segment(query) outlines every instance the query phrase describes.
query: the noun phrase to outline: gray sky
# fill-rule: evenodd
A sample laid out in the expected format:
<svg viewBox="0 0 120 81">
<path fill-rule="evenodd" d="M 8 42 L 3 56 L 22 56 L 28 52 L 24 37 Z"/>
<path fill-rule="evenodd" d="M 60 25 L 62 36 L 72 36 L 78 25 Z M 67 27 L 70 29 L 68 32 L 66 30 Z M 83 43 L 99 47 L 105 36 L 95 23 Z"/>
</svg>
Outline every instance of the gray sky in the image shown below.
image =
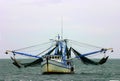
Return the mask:
<svg viewBox="0 0 120 81">
<path fill-rule="evenodd" d="M 52 38 L 54 39 L 56 35 L 60 33 L 61 27 L 61 17 L 63 17 L 64 34 L 64 38 L 72 39 L 78 41 L 102 47 L 110 47 L 114 48 L 114 53 L 109 56 L 112 58 L 120 58 L 120 43 L 119 45 L 120 39 L 120 0 L 0 0 L 0 58 L 2 58 L 9 57 L 3 53 L 8 49 L 12 50 L 41 43 L 48 41 Z"/>
</svg>

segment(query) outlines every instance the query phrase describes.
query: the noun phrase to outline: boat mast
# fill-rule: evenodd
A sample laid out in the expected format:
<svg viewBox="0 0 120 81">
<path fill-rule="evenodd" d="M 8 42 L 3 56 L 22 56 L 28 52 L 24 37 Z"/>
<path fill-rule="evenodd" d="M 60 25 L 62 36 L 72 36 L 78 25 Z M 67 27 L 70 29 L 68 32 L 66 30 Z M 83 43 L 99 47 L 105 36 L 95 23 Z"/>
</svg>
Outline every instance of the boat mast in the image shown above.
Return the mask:
<svg viewBox="0 0 120 81">
<path fill-rule="evenodd" d="M 61 18 L 61 39 L 63 39 L 63 15 Z"/>
</svg>

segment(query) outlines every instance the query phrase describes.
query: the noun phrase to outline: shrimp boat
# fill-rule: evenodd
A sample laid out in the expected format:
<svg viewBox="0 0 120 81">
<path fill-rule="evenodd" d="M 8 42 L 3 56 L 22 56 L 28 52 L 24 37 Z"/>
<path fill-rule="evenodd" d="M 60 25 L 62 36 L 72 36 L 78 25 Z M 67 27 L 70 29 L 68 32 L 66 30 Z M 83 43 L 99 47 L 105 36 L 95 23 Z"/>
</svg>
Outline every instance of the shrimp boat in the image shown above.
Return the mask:
<svg viewBox="0 0 120 81">
<path fill-rule="evenodd" d="M 73 59 L 78 58 L 76 59 L 81 60 L 82 63 L 87 65 L 91 64 L 92 65 L 100 65 L 105 64 L 109 56 L 106 56 L 107 51 L 113 52 L 113 49 L 111 48 L 103 48 L 95 46 L 88 44 L 78 42 L 73 40 L 67 39 L 62 39 L 58 34 L 57 39 L 51 39 L 50 42 L 45 43 L 28 47 L 20 49 L 9 51 L 11 50 L 7 50 L 6 53 L 6 54 L 10 53 L 12 54 L 11 59 L 13 60 L 13 64 L 17 67 L 19 68 L 34 67 L 40 66 L 43 74 L 53 74 L 57 73 L 70 74 L 75 73 L 75 66 L 73 60 Z M 31 62 L 26 63 L 22 63 L 19 61 L 18 60 L 20 59 L 16 59 L 17 55 L 19 55 L 29 57 L 35 58 L 35 60 Z M 91 60 L 88 56 L 96 55 L 98 54 L 103 55 L 102 59 L 100 59 L 97 62 L 92 59 Z M 45 44 L 49 44 L 49 47 L 48 45 L 46 50 L 46 48 L 41 51 L 39 50 L 41 49 L 37 47 L 43 47 L 41 45 L 45 46 Z M 85 47 L 88 46 L 89 48 L 92 47 L 92 51 L 84 49 L 81 48 Z M 37 49 L 33 51 L 37 51 L 38 52 L 34 52 L 32 51 L 36 46 L 37 48 Z M 76 49 L 73 45 L 78 46 Z M 27 51 L 30 50 L 30 52 Z M 93 49 L 94 48 L 96 49 Z"/>
<path fill-rule="evenodd" d="M 42 70 L 44 74 L 51 73 L 74 73 L 74 68 L 73 63 L 71 59 L 70 52 L 71 48 L 69 49 L 68 49 L 66 40 L 57 40 L 56 43 L 57 41 L 55 48 L 54 48 L 45 55 L 43 57 L 43 62 L 41 64 Z M 54 55 L 50 55 L 50 54 L 54 49 L 55 51 Z"/>
</svg>

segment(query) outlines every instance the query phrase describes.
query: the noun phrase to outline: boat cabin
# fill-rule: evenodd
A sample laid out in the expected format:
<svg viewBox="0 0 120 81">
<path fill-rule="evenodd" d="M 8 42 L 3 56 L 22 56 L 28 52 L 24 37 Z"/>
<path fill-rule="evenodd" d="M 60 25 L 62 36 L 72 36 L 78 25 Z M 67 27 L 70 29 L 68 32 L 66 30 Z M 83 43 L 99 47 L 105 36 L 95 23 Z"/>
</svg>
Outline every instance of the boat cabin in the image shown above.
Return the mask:
<svg viewBox="0 0 120 81">
<path fill-rule="evenodd" d="M 45 58 L 44 59 L 44 60 L 48 59 L 49 60 L 54 60 L 60 62 L 61 62 L 62 57 L 59 55 L 45 55 L 41 57 Z"/>
</svg>

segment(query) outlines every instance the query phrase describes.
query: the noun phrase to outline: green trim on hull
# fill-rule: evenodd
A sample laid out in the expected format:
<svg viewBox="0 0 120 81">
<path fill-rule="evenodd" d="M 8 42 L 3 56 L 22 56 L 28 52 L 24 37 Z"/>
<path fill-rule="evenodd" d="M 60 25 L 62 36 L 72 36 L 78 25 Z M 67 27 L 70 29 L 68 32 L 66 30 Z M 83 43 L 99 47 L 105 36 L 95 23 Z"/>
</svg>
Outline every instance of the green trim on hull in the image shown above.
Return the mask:
<svg viewBox="0 0 120 81">
<path fill-rule="evenodd" d="M 74 74 L 76 72 L 44 72 L 41 74 Z"/>
</svg>

